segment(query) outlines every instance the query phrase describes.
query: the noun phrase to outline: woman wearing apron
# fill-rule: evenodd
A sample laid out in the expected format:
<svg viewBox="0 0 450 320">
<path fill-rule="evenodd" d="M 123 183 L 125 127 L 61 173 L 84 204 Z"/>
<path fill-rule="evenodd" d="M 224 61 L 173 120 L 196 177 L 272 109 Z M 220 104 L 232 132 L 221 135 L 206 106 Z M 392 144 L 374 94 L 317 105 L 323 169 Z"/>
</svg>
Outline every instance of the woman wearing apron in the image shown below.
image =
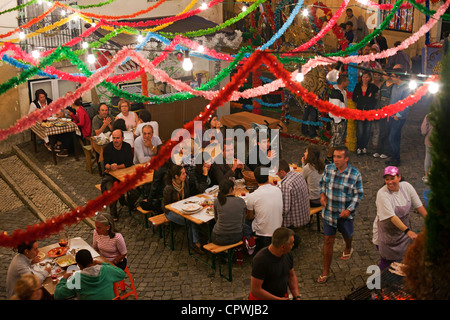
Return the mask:
<svg viewBox="0 0 450 320">
<path fill-rule="evenodd" d="M 417 234 L 409 229 L 411 228 L 409 213 L 411 208 L 417 210 L 422 217 L 426 216 L 427 212 L 414 188 L 406 181 L 401 181 L 401 176 L 397 167 L 390 166 L 385 168 L 384 175 L 385 185 L 378 191 L 376 200 L 377 212 L 377 216 L 374 222 L 374 237 L 373 242 L 376 244 L 380 254 L 380 261 L 379 266 L 381 270 L 386 269 L 393 262 L 401 262 L 408 247 L 417 236 Z"/>
</svg>

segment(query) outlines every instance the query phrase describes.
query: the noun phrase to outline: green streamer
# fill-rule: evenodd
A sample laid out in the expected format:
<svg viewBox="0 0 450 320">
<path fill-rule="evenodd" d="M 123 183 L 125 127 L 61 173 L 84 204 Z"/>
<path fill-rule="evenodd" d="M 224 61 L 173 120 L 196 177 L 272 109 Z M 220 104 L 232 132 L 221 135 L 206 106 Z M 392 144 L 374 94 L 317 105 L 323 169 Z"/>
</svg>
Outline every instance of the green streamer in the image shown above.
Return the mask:
<svg viewBox="0 0 450 320">
<path fill-rule="evenodd" d="M 255 10 L 259 5 L 263 3 L 268 0 L 258 0 L 252 4 L 246 11 L 240 13 L 234 18 L 232 18 L 219 25 L 215 27 L 201 30 L 194 31 L 183 33 L 177 33 L 161 32 L 159 33 L 167 38 L 173 38 L 178 35 L 181 35 L 185 37 L 197 37 L 216 32 L 227 27 L 232 24 L 233 24 L 242 19 L 248 15 Z"/>
</svg>

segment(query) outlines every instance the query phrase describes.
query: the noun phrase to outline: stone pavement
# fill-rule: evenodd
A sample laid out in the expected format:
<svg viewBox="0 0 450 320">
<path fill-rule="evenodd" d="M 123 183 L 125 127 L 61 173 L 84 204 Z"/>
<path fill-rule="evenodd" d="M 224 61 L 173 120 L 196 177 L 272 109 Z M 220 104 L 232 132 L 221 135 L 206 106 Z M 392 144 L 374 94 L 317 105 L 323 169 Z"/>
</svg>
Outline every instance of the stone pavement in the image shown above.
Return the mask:
<svg viewBox="0 0 450 320">
<path fill-rule="evenodd" d="M 128 266 L 134 278 L 139 300 L 171 300 L 243 300 L 247 299 L 250 287 L 251 257 L 245 256 L 243 266 L 233 265 L 233 281 L 229 282 L 219 276 L 218 272 L 187 255 L 187 241 L 182 227 L 175 227 L 175 250 L 171 251 L 151 228 L 146 229 L 135 219 L 130 216 L 126 208 L 122 208 L 118 227 L 126 240 L 128 251 Z M 362 174 L 364 186 L 364 197 L 357 211 L 355 223 L 354 250 L 352 258 L 347 261 L 338 260 L 344 247 L 343 241 L 337 237 L 331 270 L 333 275 L 326 284 L 317 284 L 316 280 L 322 270 L 322 257 L 323 235 L 316 230 L 316 221 L 314 216 L 310 225 L 303 228 L 298 233 L 301 238 L 301 245 L 294 251 L 295 263 L 302 298 L 309 300 L 342 300 L 354 289 L 364 285 L 369 274 L 365 273 L 368 267 L 378 263 L 378 253 L 371 242 L 373 221 L 376 214 L 375 199 L 377 190 L 383 185 L 384 160 L 376 159 L 371 156 L 357 156 L 353 154 L 350 161 Z M 102 181 L 96 170 L 91 175 L 86 171 L 84 157 L 77 161 L 72 157 L 58 159 L 58 164 L 54 165 L 50 154 L 41 144 L 35 154 L 30 141 L 17 146 L 39 169 L 77 205 L 84 206 L 90 199 L 94 199 L 101 194 L 94 186 Z M 427 186 L 422 183 L 424 151 L 423 138 L 420 134 L 420 126 L 429 106 L 425 102 L 413 107 L 403 130 L 401 173 L 416 189 L 421 198 Z M 0 179 L 0 229 L 9 232 L 40 221 L 4 181 Z M 283 156 L 287 161 L 299 163 L 306 145 L 303 141 L 282 137 Z M 49 199 L 52 192 L 41 189 L 39 181 L 29 177 L 20 183 L 26 189 L 38 187 L 44 194 L 39 196 L 47 206 L 42 207 L 43 212 L 50 213 L 58 205 L 63 213 L 67 207 L 63 204 L 52 204 Z M 5 299 L 5 281 L 8 265 L 15 253 L 10 248 L 0 248 L 0 299 Z M 69 236 L 80 236 L 88 242 L 92 243 L 92 228 L 83 222 L 69 228 Z M 2 160 L 0 165 L 7 173 L 17 171 L 19 175 L 25 172 L 19 159 L 12 157 Z M 413 229 L 418 232 L 423 226 L 423 220 L 416 214 L 412 214 Z M 56 242 L 56 235 L 39 241 L 40 247 Z M 299 125 L 292 122 L 289 126 L 289 133 L 299 134 Z M 296 112 L 291 110 L 291 116 L 300 117 Z M 268 116 L 279 117 L 279 113 L 267 114 Z M 140 218 L 135 211 L 133 215 Z"/>
</svg>

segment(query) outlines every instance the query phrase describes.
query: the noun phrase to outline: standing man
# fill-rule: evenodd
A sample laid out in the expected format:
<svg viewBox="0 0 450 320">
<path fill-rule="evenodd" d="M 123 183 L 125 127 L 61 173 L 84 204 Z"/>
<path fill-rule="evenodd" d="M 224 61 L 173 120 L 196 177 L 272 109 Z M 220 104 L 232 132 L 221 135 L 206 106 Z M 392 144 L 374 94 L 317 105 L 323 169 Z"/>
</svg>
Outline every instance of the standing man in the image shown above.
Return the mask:
<svg viewBox="0 0 450 320">
<path fill-rule="evenodd" d="M 346 11 L 345 23 L 349 22 L 350 21 L 352 23 L 351 28 L 352 32 L 353 30 L 353 35 L 356 36 L 356 33 L 358 29 L 358 22 L 356 17 L 354 16 L 353 11 L 351 8 L 347 8 Z"/>
<path fill-rule="evenodd" d="M 345 139 L 346 137 L 347 121 L 345 118 L 333 115 L 332 113 L 328 113 L 331 119 L 331 131 L 332 137 L 329 146 L 327 157 L 325 163 L 328 164 L 332 163 L 333 159 L 333 155 L 334 147 L 344 145 Z M 347 108 L 347 93 L 346 89 L 349 83 L 348 75 L 341 74 L 337 80 L 337 84 L 333 85 L 333 88 L 330 93 L 329 98 L 329 102 L 341 108 Z"/>
<path fill-rule="evenodd" d="M 324 173 L 320 181 L 320 201 L 323 208 L 322 214 L 323 218 L 323 228 L 325 237 L 324 242 L 324 269 L 317 281 L 320 283 L 325 283 L 330 275 L 330 268 L 336 231 L 339 231 L 343 236 L 345 244 L 345 249 L 340 260 L 347 260 L 351 257 L 353 250 L 352 246 L 353 228 L 353 223 L 356 209 L 363 197 L 363 186 L 360 172 L 348 163 L 349 155 L 348 147 L 342 146 L 334 149 L 333 159 L 334 163 L 326 166 Z"/>
<path fill-rule="evenodd" d="M 310 213 L 309 190 L 305 180 L 302 174 L 293 170 L 291 172 L 288 162 L 282 158 L 279 162 L 279 166 L 277 174 L 281 179 L 280 185 L 283 201 L 283 219 L 282 226 L 289 228 L 298 228 L 307 224 L 310 222 Z"/>
<path fill-rule="evenodd" d="M 113 129 L 113 125 L 112 127 L 113 120 L 112 118 L 109 114 L 109 108 L 105 103 L 101 103 L 98 110 L 98 114 L 93 117 L 92 122 L 92 136 L 97 136 L 103 133 L 111 132 Z"/>
<path fill-rule="evenodd" d="M 283 199 L 281 189 L 269 183 L 267 174 L 262 174 L 263 167 L 260 166 L 256 168 L 254 172 L 255 178 L 258 184 L 258 188 L 247 196 L 247 224 L 251 224 L 252 230 L 253 233 L 258 236 L 257 243 L 258 250 L 263 247 L 270 245 L 273 232 L 282 225 L 283 215 Z"/>
<path fill-rule="evenodd" d="M 117 129 L 112 132 L 112 142 L 106 145 L 103 151 L 104 163 L 105 169 L 103 178 L 101 184 L 101 189 L 102 193 L 110 189 L 113 185 L 118 180 L 108 173 L 116 170 L 132 166 L 133 164 L 133 152 L 131 146 L 126 142 L 124 142 L 124 136 L 122 130 Z M 118 221 L 117 206 L 117 201 L 114 201 L 110 206 L 110 213 L 114 220 L 114 221 Z"/>
<path fill-rule="evenodd" d="M 147 124 L 143 126 L 142 131 L 142 135 L 135 139 L 134 146 L 134 157 L 133 164 L 140 164 L 145 163 L 150 161 L 152 157 L 156 155 L 158 151 L 158 148 L 162 143 L 161 139 L 157 136 L 154 135 L 153 127 Z"/>
<path fill-rule="evenodd" d="M 388 122 L 389 130 L 389 143 L 391 147 L 392 155 L 390 159 L 385 162 L 387 166 L 400 166 L 400 156 L 401 134 L 402 129 L 406 121 L 406 118 L 409 112 L 409 106 L 403 110 L 390 117 Z M 408 84 L 404 80 L 406 79 L 405 70 L 400 64 L 394 66 L 390 75 L 393 82 L 389 104 L 393 104 L 408 97 L 410 90 Z"/>
<path fill-rule="evenodd" d="M 291 250 L 294 245 L 294 233 L 291 229 L 280 227 L 274 231 L 271 244 L 257 253 L 254 258 L 252 264 L 251 287 L 251 291 L 249 295 L 249 300 L 288 300 L 288 288 L 291 293 L 294 300 L 300 300 L 297 276 L 296 276 L 293 264 L 293 258 Z"/>
</svg>

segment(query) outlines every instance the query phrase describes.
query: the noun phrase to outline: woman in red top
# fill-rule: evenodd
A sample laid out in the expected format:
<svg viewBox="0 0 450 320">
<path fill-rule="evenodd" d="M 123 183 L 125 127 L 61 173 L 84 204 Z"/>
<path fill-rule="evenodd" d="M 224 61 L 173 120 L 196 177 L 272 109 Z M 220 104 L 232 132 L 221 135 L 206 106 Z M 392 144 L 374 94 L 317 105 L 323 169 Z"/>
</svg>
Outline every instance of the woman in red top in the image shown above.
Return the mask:
<svg viewBox="0 0 450 320">
<path fill-rule="evenodd" d="M 92 127 L 91 124 L 91 120 L 88 114 L 82 105 L 82 101 L 79 97 L 79 99 L 75 100 L 74 105 L 73 103 L 72 107 L 76 112 L 76 114 L 71 113 L 70 115 L 74 123 L 77 124 L 80 129 L 82 133 L 82 137 L 83 139 L 89 137 L 91 134 Z"/>
</svg>

